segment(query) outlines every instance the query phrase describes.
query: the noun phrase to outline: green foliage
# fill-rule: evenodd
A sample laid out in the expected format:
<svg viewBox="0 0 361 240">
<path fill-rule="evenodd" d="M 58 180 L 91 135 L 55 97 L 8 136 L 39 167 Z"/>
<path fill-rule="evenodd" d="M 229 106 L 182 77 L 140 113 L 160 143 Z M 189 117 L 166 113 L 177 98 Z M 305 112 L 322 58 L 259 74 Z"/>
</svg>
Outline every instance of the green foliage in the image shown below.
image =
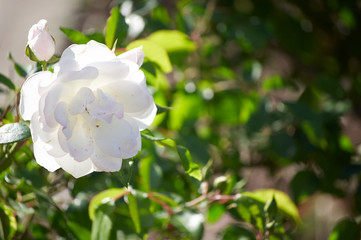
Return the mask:
<svg viewBox="0 0 361 240">
<path fill-rule="evenodd" d="M 14 90 L 15 90 L 15 86 L 13 82 L 8 78 L 2 74 L 0 74 L 0 83 L 1 83 L 8 87 L 9 89 Z"/>
<path fill-rule="evenodd" d="M 361 168 L 358 131 L 361 95 L 359 18 L 357 3 L 335 0 L 318 3 L 308 1 L 280 3 L 276 1 L 190 1 L 134 1 L 132 12 L 145 20 L 145 27 L 138 40 L 130 36 L 132 26 L 114 1 L 104 12 L 110 12 L 104 25 L 104 33 L 86 33 L 68 28 L 60 28 L 72 43 L 84 44 L 91 40 L 104 43 L 117 54 L 141 46 L 146 57 L 141 67 L 157 107 L 157 114 L 151 128 L 142 132 L 142 150 L 133 159 L 123 159 L 121 171 L 112 173 L 98 172 L 76 179 L 60 170 L 50 173 L 38 165 L 34 159 L 29 127 L 20 118 L 17 107 L 19 96 L 13 79 L 0 73 L 0 83 L 6 86 L 0 94 L 16 94 L 15 99 L 5 96 L 6 102 L 0 109 L 0 239 L 204 239 L 204 230 L 217 224 L 221 224 L 216 234 L 219 239 L 283 239 L 312 239 L 317 237 L 324 239 L 360 239 L 361 189 Z M 349 217 L 338 221 L 331 232 L 318 232 L 308 225 L 322 226 L 323 222 L 310 210 L 322 193 L 346 201 Z M 9 59 L 13 64 L 15 73 L 24 78 L 41 66 L 26 66 L 16 62 L 10 53 Z M 36 60 L 28 47 L 25 52 L 31 59 Z M 332 212 L 325 217 L 336 220 Z M 58 59 L 54 57 L 49 63 L 55 63 Z"/>
<path fill-rule="evenodd" d="M 332 232 L 328 239 L 331 240 L 351 239 L 360 239 L 361 237 L 361 235 L 360 224 L 358 224 L 352 219 L 344 219 L 337 223 L 338 224 L 334 227 Z"/>
<path fill-rule="evenodd" d="M 111 49 L 113 48 L 114 44 L 118 43 L 117 42 L 121 43 L 127 33 L 128 26 L 125 22 L 125 19 L 123 15 L 121 15 L 119 7 L 115 7 L 111 10 L 111 14 L 109 17 L 107 21 L 105 36 L 105 44 Z"/>
<path fill-rule="evenodd" d="M 10 123 L 0 127 L 0 144 L 7 144 L 20 141 L 25 139 L 31 137 L 30 130 L 28 126 L 22 123 Z"/>
</svg>

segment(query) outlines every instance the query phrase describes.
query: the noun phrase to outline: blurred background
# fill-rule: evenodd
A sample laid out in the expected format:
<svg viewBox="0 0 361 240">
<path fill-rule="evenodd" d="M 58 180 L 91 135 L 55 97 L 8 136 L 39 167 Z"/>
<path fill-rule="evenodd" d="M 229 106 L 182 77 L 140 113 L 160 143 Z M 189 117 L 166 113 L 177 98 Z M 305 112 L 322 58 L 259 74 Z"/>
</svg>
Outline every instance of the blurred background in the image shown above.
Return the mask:
<svg viewBox="0 0 361 240">
<path fill-rule="evenodd" d="M 228 0 L 222 1 L 188 0 L 110 1 L 62 0 L 0 0 L 0 73 L 17 80 L 18 88 L 22 79 L 16 75 L 12 62 L 8 60 L 9 51 L 17 62 L 27 65 L 31 64 L 24 54 L 29 27 L 43 18 L 48 20 L 49 30 L 56 40 L 58 55 L 70 43 L 58 27 L 73 28 L 84 33 L 103 32 L 111 7 L 121 3 L 121 12 L 126 18 L 129 28 L 128 34 L 119 47 L 124 47 L 134 39 L 147 37 L 152 32 L 163 29 L 175 29 L 187 34 L 196 45 L 169 54 L 174 67 L 173 72 L 148 78 L 148 84 L 157 90 L 155 94 L 156 102 L 164 106 L 170 106 L 175 110 L 158 117 L 154 126 L 164 135 L 175 139 L 188 147 L 193 157 L 200 163 L 212 162 L 208 182 L 223 175 L 231 182 L 244 181 L 244 188 L 249 191 L 264 188 L 275 188 L 288 193 L 297 205 L 304 224 L 295 231 L 294 239 L 320 240 L 327 239 L 335 225 L 344 219 L 357 219 L 359 225 L 361 210 L 361 151 L 360 147 L 361 139 L 361 0 L 316 0 L 312 1 L 258 0 Z M 214 225 L 207 225 L 204 239 L 210 239 L 234 219 L 229 213 Z M 165 171 L 162 178 L 167 179 Z"/>
</svg>

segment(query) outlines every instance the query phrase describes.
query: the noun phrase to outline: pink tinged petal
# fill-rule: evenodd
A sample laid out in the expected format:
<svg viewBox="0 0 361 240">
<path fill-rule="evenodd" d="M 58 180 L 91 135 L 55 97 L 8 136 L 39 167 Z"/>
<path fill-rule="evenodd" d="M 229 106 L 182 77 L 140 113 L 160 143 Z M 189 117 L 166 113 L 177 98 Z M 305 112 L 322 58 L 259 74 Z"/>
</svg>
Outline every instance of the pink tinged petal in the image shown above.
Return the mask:
<svg viewBox="0 0 361 240">
<path fill-rule="evenodd" d="M 38 35 L 34 38 L 32 40 L 28 41 L 28 44 L 31 49 L 39 61 L 48 61 L 54 55 L 55 51 L 55 44 L 53 39 L 49 33 L 48 31 L 44 30 L 42 31 L 41 31 L 39 35 Z"/>
<path fill-rule="evenodd" d="M 91 160 L 89 159 L 84 160 L 86 161 L 79 162 L 74 160 L 70 155 L 67 155 L 61 158 L 56 158 L 56 161 L 60 166 L 62 168 L 67 172 L 71 174 L 73 177 L 78 178 L 86 175 L 96 170 Z"/>
<path fill-rule="evenodd" d="M 113 118 L 113 121 L 109 124 L 102 122 L 95 128 L 93 133 L 95 142 L 98 147 L 106 154 L 111 156 L 125 159 L 130 158 L 136 155 L 141 148 L 140 142 L 139 141 L 140 137 L 140 133 L 138 128 L 134 120 L 130 119 L 125 120 L 124 118 L 122 119 Z"/>
<path fill-rule="evenodd" d="M 72 135 L 72 133 L 77 121 L 77 118 L 68 114 L 67 104 L 65 102 L 61 102 L 56 105 L 54 112 L 54 114 L 55 120 L 61 125 L 61 129 L 63 133 L 66 137 L 68 140 Z"/>
<path fill-rule="evenodd" d="M 102 152 L 99 148 L 95 146 L 93 155 L 90 158 L 95 166 L 96 166 L 98 170 L 102 171 L 111 172 L 119 171 L 121 169 L 122 163 L 122 159 L 120 158 L 113 157 Z"/>
<path fill-rule="evenodd" d="M 117 57 L 117 58 L 121 59 L 125 59 L 131 61 L 135 63 L 140 67 L 143 63 L 144 59 L 144 52 L 142 50 L 142 46 L 140 46 L 140 47 L 132 49 L 126 52 L 125 52 Z"/>
<path fill-rule="evenodd" d="M 39 110 L 39 105 L 40 97 L 41 97 L 39 93 L 39 85 L 43 81 L 45 81 L 51 78 L 52 74 L 51 72 L 45 71 L 46 72 L 42 72 L 36 73 L 30 76 L 25 82 L 22 87 L 21 91 L 20 106 L 19 105 L 20 113 L 21 115 L 24 120 L 30 120 L 33 114 Z"/>
<path fill-rule="evenodd" d="M 41 19 L 38 23 L 33 25 L 30 29 L 28 35 L 28 41 L 30 41 L 40 34 L 42 31 L 46 30 L 47 26 L 47 20 L 43 19 Z"/>
<path fill-rule="evenodd" d="M 66 153 L 61 148 L 58 141 L 57 135 L 57 131 L 45 132 L 41 127 L 38 114 L 34 114 L 31 121 L 30 126 L 33 142 L 39 144 L 37 145 L 42 145 L 42 148 L 38 148 L 37 150 L 41 155 L 47 154 L 51 155 L 53 157 L 61 157 L 65 155 Z M 42 162 L 42 158 L 38 160 Z M 45 151 L 47 153 L 42 153 Z M 43 163 L 42 166 L 44 165 Z"/>
<path fill-rule="evenodd" d="M 54 111 L 54 115 L 55 119 L 60 125 L 65 126 L 67 125 L 68 121 L 68 117 L 67 104 L 65 102 L 62 102 L 58 103 Z"/>
<path fill-rule="evenodd" d="M 96 101 L 92 102 L 91 104 L 87 105 L 87 110 L 91 118 L 104 121 L 108 123 L 111 123 L 113 116 L 118 117 L 116 118 L 121 119 L 123 116 L 124 109 L 122 104 L 116 101 L 116 99 L 110 95 L 104 93 L 102 90 L 98 89 L 97 92 L 97 97 Z"/>
<path fill-rule="evenodd" d="M 88 104 L 90 104 L 95 101 L 95 97 L 92 90 L 86 87 L 82 87 L 76 94 L 75 96 L 70 102 L 69 110 L 70 114 L 74 115 L 83 113 L 85 110 Z"/>
<path fill-rule="evenodd" d="M 85 122 L 83 121 L 78 120 L 76 125 L 73 130 L 71 138 L 67 140 L 67 147 L 69 151 L 70 156 L 72 156 L 75 160 L 80 162 L 85 160 L 91 156 L 94 150 L 94 146 L 93 140 L 90 129 L 89 128 Z"/>
</svg>

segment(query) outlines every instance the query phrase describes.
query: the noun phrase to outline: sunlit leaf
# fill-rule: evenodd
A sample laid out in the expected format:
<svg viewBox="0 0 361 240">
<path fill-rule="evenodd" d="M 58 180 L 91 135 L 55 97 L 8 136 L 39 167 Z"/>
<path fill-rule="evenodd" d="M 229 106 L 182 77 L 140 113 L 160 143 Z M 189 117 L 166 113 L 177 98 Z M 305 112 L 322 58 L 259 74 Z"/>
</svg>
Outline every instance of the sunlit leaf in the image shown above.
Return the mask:
<svg viewBox="0 0 361 240">
<path fill-rule="evenodd" d="M 209 206 L 207 214 L 207 221 L 210 223 L 214 223 L 218 221 L 224 214 L 226 210 L 226 209 L 225 205 L 221 204 L 213 204 Z"/>
<path fill-rule="evenodd" d="M 242 193 L 242 195 L 256 200 L 261 202 L 264 204 L 266 204 L 268 200 L 272 199 L 274 195 L 276 202 L 279 210 L 284 214 L 293 220 L 298 224 L 300 224 L 301 220 L 296 206 L 292 201 L 288 195 L 281 191 L 273 189 L 262 189 L 252 192 L 246 192 Z"/>
<path fill-rule="evenodd" d="M 114 204 L 110 202 L 100 205 L 95 211 L 94 219 L 93 221 L 91 233 L 91 239 L 93 240 L 97 240 L 102 239 L 106 240 L 110 239 L 110 235 L 113 223 L 112 219 L 112 215 L 114 211 Z"/>
<path fill-rule="evenodd" d="M 107 21 L 107 23 L 105 35 L 105 44 L 109 47 L 107 48 L 112 49 L 115 42 L 117 41 L 118 43 L 122 42 L 127 33 L 128 27 L 129 26 L 125 23 L 125 19 L 124 17 L 120 12 L 120 11 L 119 7 L 115 7 L 111 10 L 111 14 Z"/>
<path fill-rule="evenodd" d="M 68 221 L 67 223 L 69 227 L 79 240 L 89 240 L 91 238 L 91 234 L 89 230 L 78 223 L 73 221 Z"/>
<path fill-rule="evenodd" d="M 92 221 L 94 218 L 96 209 L 103 203 L 108 201 L 112 201 L 120 198 L 121 197 L 130 193 L 129 191 L 123 188 L 113 188 L 101 192 L 94 196 L 90 202 L 88 210 L 89 216 L 89 217 Z"/>
<path fill-rule="evenodd" d="M 0 204 L 0 239 L 9 240 L 14 238 L 11 237 L 13 237 L 17 229 L 17 224 L 15 216 L 13 214 L 12 210 L 7 206 L 1 203 Z"/>
<path fill-rule="evenodd" d="M 135 227 L 136 232 L 139 234 L 141 231 L 141 226 L 140 219 L 139 215 L 137 202 L 135 197 L 131 194 L 129 194 L 128 197 L 128 203 L 129 211 L 130 215 Z"/>
<path fill-rule="evenodd" d="M 20 141 L 25 139 L 31 137 L 31 135 L 30 130 L 28 126 L 22 123 L 10 123 L 5 125 L 0 128 L 0 144 L 6 144 Z"/>
<path fill-rule="evenodd" d="M 152 62 L 158 65 L 158 66 L 164 73 L 168 73 L 172 71 L 172 66 L 167 52 L 165 48 L 161 45 L 152 41 L 145 39 L 140 39 L 142 40 L 137 40 L 132 42 L 127 46 L 127 50 L 130 50 L 138 47 L 143 46 L 143 51 L 145 55 L 145 59 L 147 59 Z"/>
<path fill-rule="evenodd" d="M 201 170 L 198 164 L 193 161 L 191 156 L 189 150 L 183 146 L 178 145 L 176 148 L 182 162 L 183 167 L 185 171 L 188 175 L 193 177 L 198 180 L 202 180 L 202 175 Z"/>
<path fill-rule="evenodd" d="M 74 43 L 79 44 L 85 44 L 91 40 L 84 34 L 76 30 L 71 29 L 67 28 L 60 28 L 61 31 L 66 34 L 69 39 Z"/>
<path fill-rule="evenodd" d="M 192 41 L 191 41 L 187 35 L 182 32 L 175 30 L 161 30 L 153 33 L 146 38 L 164 47 L 168 53 L 169 52 L 184 51 L 189 52 L 194 51 L 196 48 L 196 44 Z"/>
</svg>

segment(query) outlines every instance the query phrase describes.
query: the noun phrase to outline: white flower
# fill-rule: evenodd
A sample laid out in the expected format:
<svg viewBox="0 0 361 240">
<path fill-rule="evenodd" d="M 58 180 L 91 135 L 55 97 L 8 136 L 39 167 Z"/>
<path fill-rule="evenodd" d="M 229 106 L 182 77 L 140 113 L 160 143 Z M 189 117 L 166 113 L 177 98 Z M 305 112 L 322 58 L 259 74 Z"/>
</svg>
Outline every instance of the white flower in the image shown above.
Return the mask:
<svg viewBox="0 0 361 240">
<path fill-rule="evenodd" d="M 152 96 L 146 87 L 146 80 L 144 74 L 139 68 L 143 62 L 144 56 L 141 48 L 134 49 L 117 56 L 104 45 L 94 41 L 90 41 L 85 45 L 72 45 L 65 50 L 59 62 L 54 68 L 54 73 L 47 71 L 36 73 L 28 78 L 22 87 L 20 103 L 20 113 L 24 120 L 31 120 L 30 126 L 34 145 L 34 154 L 38 164 L 53 172 L 60 167 L 77 178 L 85 175 L 94 171 L 117 171 L 121 168 L 122 160 L 135 156 L 141 148 L 141 140 L 140 131 L 148 127 L 152 122 L 156 114 L 156 108 Z"/>
<path fill-rule="evenodd" d="M 47 30 L 48 25 L 47 24 L 47 20 L 43 19 L 36 24 L 31 27 L 28 34 L 28 45 L 36 57 L 39 61 L 47 61 L 51 59 L 55 52 L 55 44 L 54 40 Z"/>
</svg>

